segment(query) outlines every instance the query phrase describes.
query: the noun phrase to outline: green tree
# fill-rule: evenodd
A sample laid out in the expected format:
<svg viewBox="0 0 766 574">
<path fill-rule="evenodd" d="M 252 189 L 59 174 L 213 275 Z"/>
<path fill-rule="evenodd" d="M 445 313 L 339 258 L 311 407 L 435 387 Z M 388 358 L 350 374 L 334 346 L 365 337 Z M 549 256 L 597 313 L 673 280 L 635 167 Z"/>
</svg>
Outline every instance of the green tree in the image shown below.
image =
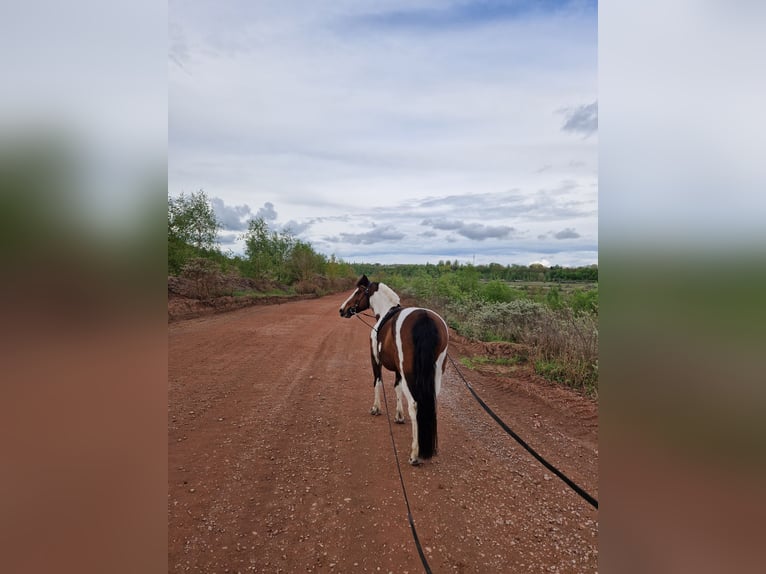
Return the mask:
<svg viewBox="0 0 766 574">
<path fill-rule="evenodd" d="M 214 211 L 204 191 L 200 190 L 187 196 L 183 193 L 176 198 L 168 197 L 168 237 L 179 240 L 196 248 L 212 250 L 216 247 L 217 239 L 217 232 L 221 225 L 216 218 Z"/>
<path fill-rule="evenodd" d="M 221 226 L 217 219 L 204 191 L 200 190 L 188 196 L 183 193 L 175 198 L 168 196 L 168 235 L 167 240 L 168 262 L 168 273 L 176 275 L 181 272 L 185 264 L 193 258 L 202 256 L 206 257 L 218 253 L 216 235 Z"/>
<path fill-rule="evenodd" d="M 314 250 L 309 243 L 304 242 L 297 240 L 291 251 L 288 262 L 288 266 L 293 277 L 300 281 L 309 281 L 315 275 L 321 275 L 325 270 L 327 263 L 326 258 Z"/>
<path fill-rule="evenodd" d="M 291 279 L 290 275 L 291 270 L 286 266 L 297 241 L 290 231 L 277 232 L 269 229 L 268 225 L 262 217 L 249 220 L 248 229 L 243 236 L 246 256 L 250 262 L 254 277 L 285 282 Z"/>
</svg>

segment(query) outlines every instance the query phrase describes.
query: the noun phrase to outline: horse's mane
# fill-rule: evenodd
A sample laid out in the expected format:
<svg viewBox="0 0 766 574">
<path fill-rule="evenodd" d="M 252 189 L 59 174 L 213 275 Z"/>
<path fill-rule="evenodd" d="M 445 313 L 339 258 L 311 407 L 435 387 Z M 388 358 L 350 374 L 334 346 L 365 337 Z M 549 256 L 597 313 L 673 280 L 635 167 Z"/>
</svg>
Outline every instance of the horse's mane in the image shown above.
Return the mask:
<svg viewBox="0 0 766 574">
<path fill-rule="evenodd" d="M 400 303 L 400 297 L 389 287 L 383 283 L 378 283 L 378 292 L 382 294 L 385 298 L 389 299 L 391 303 L 390 306 L 396 305 Z"/>
</svg>

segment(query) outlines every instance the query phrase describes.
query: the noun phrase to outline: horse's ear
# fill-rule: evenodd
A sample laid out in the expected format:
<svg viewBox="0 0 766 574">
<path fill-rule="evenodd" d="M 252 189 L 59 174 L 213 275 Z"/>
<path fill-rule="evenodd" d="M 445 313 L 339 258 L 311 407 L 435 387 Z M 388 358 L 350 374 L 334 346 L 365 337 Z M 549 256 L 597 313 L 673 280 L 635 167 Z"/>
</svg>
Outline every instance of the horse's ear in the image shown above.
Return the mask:
<svg viewBox="0 0 766 574">
<path fill-rule="evenodd" d="M 360 278 L 357 283 L 357 286 L 362 286 L 366 287 L 370 284 L 369 280 L 366 275 L 367 274 L 363 274 Z"/>
</svg>

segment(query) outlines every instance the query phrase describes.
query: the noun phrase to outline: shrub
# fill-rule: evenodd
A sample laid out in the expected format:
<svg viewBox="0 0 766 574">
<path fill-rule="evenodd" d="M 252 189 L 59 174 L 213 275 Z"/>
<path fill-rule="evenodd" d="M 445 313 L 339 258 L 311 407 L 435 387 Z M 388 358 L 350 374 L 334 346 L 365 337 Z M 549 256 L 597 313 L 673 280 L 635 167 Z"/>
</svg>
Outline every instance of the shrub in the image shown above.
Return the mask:
<svg viewBox="0 0 766 574">
<path fill-rule="evenodd" d="M 194 281 L 195 286 L 192 295 L 199 299 L 207 299 L 211 297 L 218 296 L 223 286 L 223 277 L 217 264 L 208 258 L 197 257 L 189 260 L 181 269 L 181 276 Z"/>
<path fill-rule="evenodd" d="M 585 290 L 577 289 L 571 295 L 569 304 L 575 313 L 580 314 L 590 313 L 598 315 L 598 289 Z"/>
<path fill-rule="evenodd" d="M 523 299 L 502 303 L 493 303 L 476 298 L 450 303 L 445 310 L 448 323 L 465 336 L 486 341 L 507 341 L 529 345 L 541 375 L 583 389 L 595 389 L 597 382 L 598 331 L 595 317 L 590 314 L 577 314 L 570 308 L 553 309 L 541 303 Z"/>
<path fill-rule="evenodd" d="M 525 297 L 524 293 L 517 289 L 511 288 L 506 282 L 498 280 L 492 280 L 483 285 L 480 290 L 480 296 L 487 301 L 492 302 L 508 302 Z"/>
</svg>

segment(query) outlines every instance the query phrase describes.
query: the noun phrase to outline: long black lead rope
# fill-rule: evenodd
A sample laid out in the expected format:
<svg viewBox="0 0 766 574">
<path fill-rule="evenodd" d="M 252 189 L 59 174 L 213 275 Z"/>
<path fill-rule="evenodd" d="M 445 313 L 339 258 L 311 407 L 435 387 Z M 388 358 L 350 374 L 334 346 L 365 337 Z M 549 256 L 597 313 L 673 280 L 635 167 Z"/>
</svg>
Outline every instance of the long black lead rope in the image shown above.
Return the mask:
<svg viewBox="0 0 766 574">
<path fill-rule="evenodd" d="M 538 461 L 562 480 L 573 490 L 590 504 L 598 510 L 598 501 L 575 483 L 540 455 L 500 419 L 486 404 L 479 396 L 470 384 L 464 377 L 449 353 L 447 355 L 450 361 L 467 388 L 482 407 L 501 427 Z"/>
<path fill-rule="evenodd" d="M 432 574 L 431 570 L 418 537 L 407 494 L 400 465 L 392 427 L 389 412 L 385 388 L 385 385 L 381 383 L 386 411 L 386 416 L 388 423 L 393 450 L 402 490 L 407 510 L 407 517 L 418 553 L 426 573 Z M 356 317 L 371 329 L 376 330 L 374 326 L 367 323 L 359 314 L 355 314 Z"/>
<path fill-rule="evenodd" d="M 540 455 L 518 435 L 499 417 L 492 410 L 481 398 L 465 378 L 453 359 L 449 353 L 447 355 L 455 370 L 463 381 L 466 387 L 481 406 L 498 424 L 504 430 L 537 460 L 544 466 L 563 481 L 581 497 L 595 508 L 598 509 L 598 501 Z M 357 314 L 356 316 L 366 325 L 374 330 L 374 325 L 370 325 Z"/>
<path fill-rule="evenodd" d="M 417 550 L 424 568 L 427 574 L 432 574 L 432 572 L 426 558 L 418 536 L 416 530 L 402 474 L 392 428 L 387 401 L 385 389 L 385 385 L 381 384 L 383 391 L 384 401 L 386 409 L 386 416 L 388 423 L 396 464 L 400 480 L 402 490 L 407 510 L 407 516 L 408 520 Z"/>
<path fill-rule="evenodd" d="M 354 316 L 358 318 L 358 319 L 372 330 L 376 330 L 374 324 L 372 324 L 372 325 L 368 323 L 363 319 L 362 320 L 362 315 L 369 317 L 375 318 L 375 317 L 371 315 L 355 313 Z"/>
</svg>

